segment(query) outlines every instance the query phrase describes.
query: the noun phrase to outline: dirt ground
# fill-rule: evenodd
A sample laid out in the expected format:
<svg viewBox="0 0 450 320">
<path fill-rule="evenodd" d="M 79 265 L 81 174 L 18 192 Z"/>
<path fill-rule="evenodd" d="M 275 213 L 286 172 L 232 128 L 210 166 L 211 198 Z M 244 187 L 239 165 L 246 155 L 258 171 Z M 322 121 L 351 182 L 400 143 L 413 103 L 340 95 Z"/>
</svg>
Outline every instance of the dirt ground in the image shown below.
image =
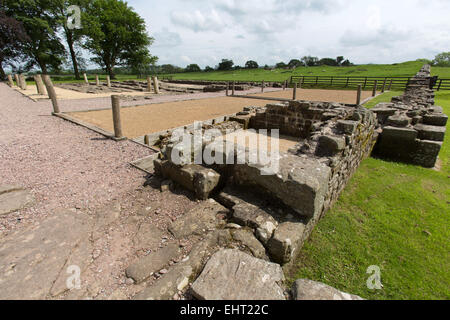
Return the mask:
<svg viewBox="0 0 450 320">
<path fill-rule="evenodd" d="M 154 133 L 181 126 L 190 124 L 196 121 L 203 121 L 215 118 L 220 116 L 232 114 L 241 111 L 246 106 L 264 106 L 272 101 L 226 97 L 204 99 L 152 104 L 127 108 L 123 108 L 121 113 L 122 127 L 125 136 L 129 138 L 136 138 L 148 134 Z M 297 98 L 302 100 L 325 101 L 347 103 L 355 103 L 356 97 L 356 92 L 352 91 L 332 90 L 298 90 Z M 112 112 L 109 110 L 94 111 L 70 113 L 71 116 L 94 125 L 110 132 L 113 132 Z M 259 96 L 289 98 L 292 94 L 292 90 L 253 94 Z M 370 97 L 371 92 L 363 92 L 363 99 Z"/>
<path fill-rule="evenodd" d="M 309 89 L 297 89 L 297 100 L 319 101 L 330 102 L 336 102 L 352 104 L 356 103 L 357 92 L 352 90 L 331 90 Z M 289 99 L 293 99 L 293 89 L 288 89 L 290 90 L 279 91 L 260 94 L 254 94 L 254 96 L 260 96 L 278 98 Z M 362 91 L 362 100 L 371 97 L 373 91 Z"/>
</svg>

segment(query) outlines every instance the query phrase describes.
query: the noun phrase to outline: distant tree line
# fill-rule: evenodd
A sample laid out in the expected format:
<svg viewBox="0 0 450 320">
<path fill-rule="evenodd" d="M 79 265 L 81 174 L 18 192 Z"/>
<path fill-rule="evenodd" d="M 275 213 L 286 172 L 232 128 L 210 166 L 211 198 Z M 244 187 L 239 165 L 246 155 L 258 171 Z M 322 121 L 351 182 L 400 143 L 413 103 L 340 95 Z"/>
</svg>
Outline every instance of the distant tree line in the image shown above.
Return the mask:
<svg viewBox="0 0 450 320">
<path fill-rule="evenodd" d="M 114 79 L 116 68 L 125 68 L 133 70 L 147 70 L 156 63 L 157 57 L 152 56 L 148 50 L 154 39 L 148 36 L 145 22 L 124 0 L 0 0 L 0 77 L 5 78 L 4 68 L 9 66 L 18 71 L 29 71 L 38 66 L 43 74 L 61 72 L 64 67 L 70 67 L 78 80 L 80 77 L 80 70 L 85 68 L 85 62 L 81 54 L 82 49 L 89 51 L 92 57 L 91 61 L 95 63 Z M 80 9 L 79 21 L 82 25 L 73 27 L 72 23 L 76 12 L 67 9 L 72 5 L 77 5 Z"/>
</svg>

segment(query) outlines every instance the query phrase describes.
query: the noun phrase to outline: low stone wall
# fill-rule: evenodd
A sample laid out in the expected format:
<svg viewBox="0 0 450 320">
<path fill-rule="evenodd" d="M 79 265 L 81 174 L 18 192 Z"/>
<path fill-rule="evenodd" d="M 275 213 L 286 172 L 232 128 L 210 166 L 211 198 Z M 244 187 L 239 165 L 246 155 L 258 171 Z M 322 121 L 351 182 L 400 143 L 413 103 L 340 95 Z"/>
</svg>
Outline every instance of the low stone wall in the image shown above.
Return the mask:
<svg viewBox="0 0 450 320">
<path fill-rule="evenodd" d="M 404 162 L 431 168 L 435 166 L 444 140 L 448 118 L 443 112 L 442 108 L 434 105 L 434 94 L 433 90 L 429 89 L 430 81 L 430 67 L 426 66 L 411 80 L 403 96 L 393 98 L 391 103 L 380 103 L 371 110 L 377 114 L 378 122 L 381 131 L 380 138 L 374 150 L 374 155 L 386 159 Z"/>
</svg>

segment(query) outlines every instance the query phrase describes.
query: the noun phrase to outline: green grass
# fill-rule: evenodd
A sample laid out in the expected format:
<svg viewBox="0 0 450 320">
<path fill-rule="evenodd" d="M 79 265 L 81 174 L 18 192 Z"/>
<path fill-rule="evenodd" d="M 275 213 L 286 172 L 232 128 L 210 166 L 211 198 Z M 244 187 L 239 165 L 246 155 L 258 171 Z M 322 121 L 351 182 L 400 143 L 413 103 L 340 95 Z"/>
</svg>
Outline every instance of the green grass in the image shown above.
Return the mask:
<svg viewBox="0 0 450 320">
<path fill-rule="evenodd" d="M 323 282 L 344 291 L 362 296 L 367 299 L 450 299 L 450 221 L 449 217 L 450 191 L 450 139 L 447 137 L 440 155 L 442 169 L 438 172 L 434 170 L 370 158 L 364 161 L 334 207 L 318 225 L 302 251 L 300 258 L 296 262 L 296 272 L 290 275 L 290 282 L 301 277 Z M 383 290 L 369 290 L 365 284 L 369 276 L 366 271 L 371 264 L 381 267 Z M 444 107 L 447 114 L 450 114 L 450 92 L 439 92 L 435 103 Z"/>
<path fill-rule="evenodd" d="M 404 93 L 401 91 L 389 91 L 378 96 L 368 102 L 364 104 L 365 107 L 370 109 L 372 108 L 379 103 L 386 102 L 390 102 L 392 98 L 393 97 L 402 95 Z"/>
<path fill-rule="evenodd" d="M 270 70 L 259 69 L 228 71 L 219 72 L 219 71 L 210 72 L 184 73 L 173 74 L 173 79 L 194 80 L 243 81 L 277 81 L 281 82 L 290 79 L 292 75 L 303 76 L 389 76 L 402 76 L 406 77 L 415 75 L 424 63 L 417 61 L 408 62 L 390 65 L 361 65 L 349 67 L 333 67 L 329 66 L 307 67 L 300 67 L 294 70 L 277 69 L 272 71 Z"/>
<path fill-rule="evenodd" d="M 432 67 L 432 75 L 435 76 L 439 76 L 440 78 L 449 79 L 450 79 L 450 67 Z"/>
</svg>

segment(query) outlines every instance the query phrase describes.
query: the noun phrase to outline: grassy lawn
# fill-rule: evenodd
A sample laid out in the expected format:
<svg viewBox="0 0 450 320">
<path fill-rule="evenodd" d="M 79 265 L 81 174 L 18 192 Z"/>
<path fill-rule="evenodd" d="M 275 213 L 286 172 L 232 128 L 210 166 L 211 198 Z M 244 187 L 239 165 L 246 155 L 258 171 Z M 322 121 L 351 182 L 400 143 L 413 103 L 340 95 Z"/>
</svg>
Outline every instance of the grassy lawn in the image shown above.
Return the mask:
<svg viewBox="0 0 450 320">
<path fill-rule="evenodd" d="M 376 97 L 365 104 L 363 105 L 367 108 L 372 108 L 379 103 L 386 102 L 390 102 L 392 98 L 393 97 L 402 95 L 404 93 L 401 91 L 390 91 Z"/>
<path fill-rule="evenodd" d="M 367 299 L 450 299 L 450 221 L 449 217 L 450 193 L 450 139 L 448 135 L 440 155 L 442 170 L 437 171 L 414 166 L 383 161 L 371 158 L 365 160 L 341 196 L 337 204 L 317 226 L 296 263 L 295 273 L 290 275 L 290 282 L 301 277 L 323 282 L 344 291 L 362 296 Z M 371 264 L 381 267 L 383 290 L 369 290 L 365 284 L 369 276 L 366 271 Z M 443 106 L 447 114 L 450 114 L 450 92 L 437 93 L 437 105 Z M 378 98 L 379 102 L 390 99 L 388 94 Z"/>
</svg>

